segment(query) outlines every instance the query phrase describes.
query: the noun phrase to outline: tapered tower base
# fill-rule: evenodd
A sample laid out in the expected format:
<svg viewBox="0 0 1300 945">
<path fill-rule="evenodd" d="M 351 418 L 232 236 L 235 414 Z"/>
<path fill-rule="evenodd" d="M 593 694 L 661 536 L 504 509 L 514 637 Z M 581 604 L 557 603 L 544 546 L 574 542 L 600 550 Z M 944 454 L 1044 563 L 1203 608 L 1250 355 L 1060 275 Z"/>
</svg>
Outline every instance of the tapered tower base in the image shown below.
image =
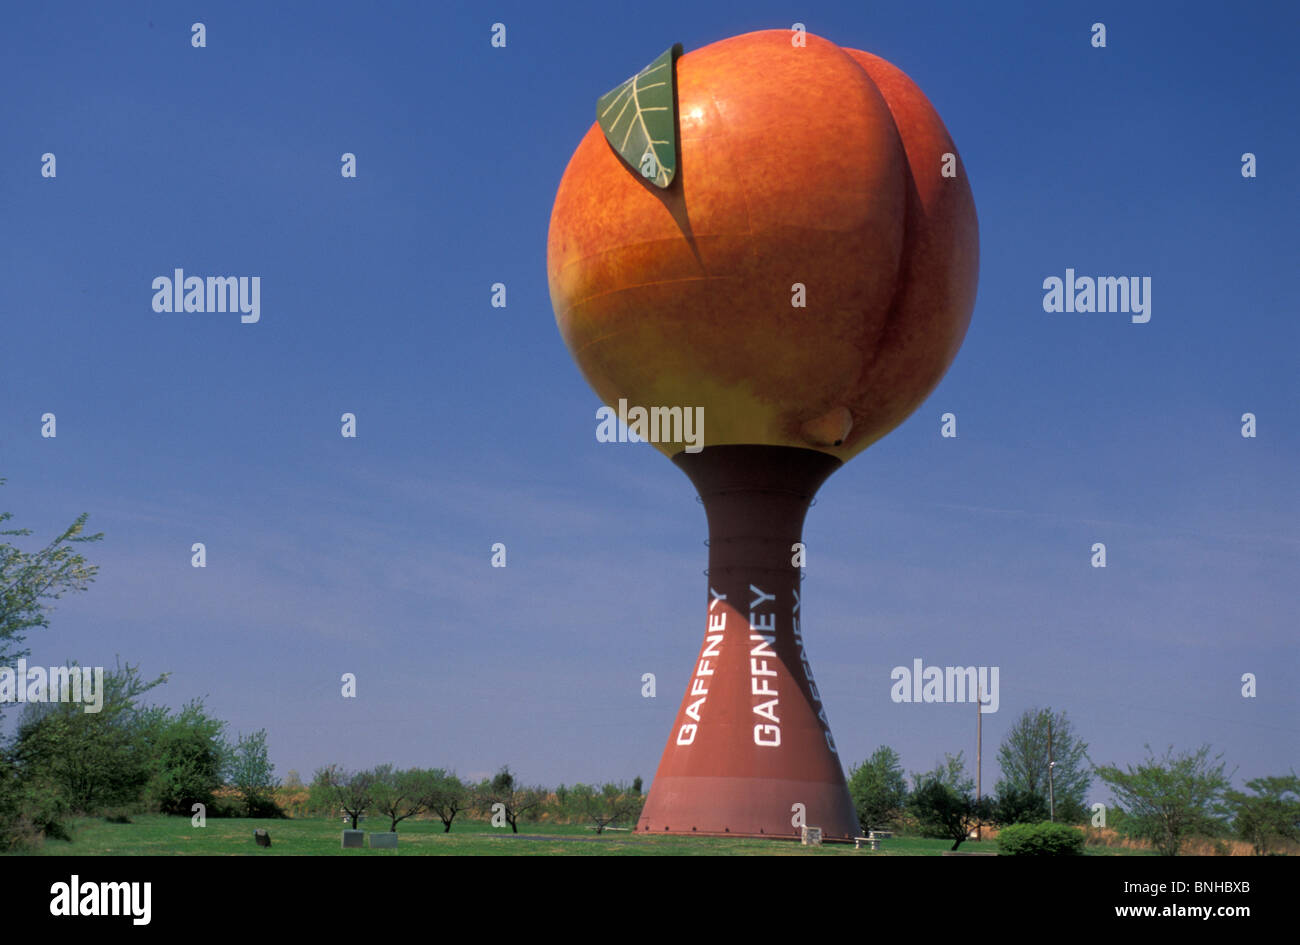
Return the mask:
<svg viewBox="0 0 1300 945">
<path fill-rule="evenodd" d="M 846 839 L 859 834 L 857 819 L 804 646 L 795 545 L 800 542 L 804 518 L 815 491 L 841 463 L 835 457 L 813 450 L 777 446 L 733 445 L 708 447 L 695 454 L 680 453 L 672 459 L 691 478 L 705 506 L 709 527 L 708 608 L 704 641 L 636 830 L 643 832 L 797 838 L 802 824 L 822 828 L 824 837 Z"/>
</svg>

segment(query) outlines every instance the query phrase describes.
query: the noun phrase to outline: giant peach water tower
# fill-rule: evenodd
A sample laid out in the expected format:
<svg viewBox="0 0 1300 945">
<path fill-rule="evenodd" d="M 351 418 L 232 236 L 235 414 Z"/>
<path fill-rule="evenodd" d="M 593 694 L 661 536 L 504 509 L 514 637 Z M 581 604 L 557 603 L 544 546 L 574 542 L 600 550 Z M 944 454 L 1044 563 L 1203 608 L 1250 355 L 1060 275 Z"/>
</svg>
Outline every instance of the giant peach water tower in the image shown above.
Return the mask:
<svg viewBox="0 0 1300 945">
<path fill-rule="evenodd" d="M 555 199 L 548 240 L 548 280 L 558 327 L 582 373 L 604 403 L 704 409 L 704 448 L 691 448 L 676 429 L 654 444 L 692 480 L 708 513 L 709 547 L 704 640 L 644 808 L 637 831 L 787 837 L 796 835 L 794 810 L 829 838 L 854 837 L 859 827 L 805 645 L 797 554 L 808 504 L 826 477 L 906 419 L 938 384 L 964 338 L 975 299 L 979 238 L 973 199 L 955 145 L 927 98 L 903 72 L 881 58 L 800 31 L 774 30 L 741 35 L 683 54 L 677 45 L 597 102 L 597 117 L 568 164 Z"/>
</svg>

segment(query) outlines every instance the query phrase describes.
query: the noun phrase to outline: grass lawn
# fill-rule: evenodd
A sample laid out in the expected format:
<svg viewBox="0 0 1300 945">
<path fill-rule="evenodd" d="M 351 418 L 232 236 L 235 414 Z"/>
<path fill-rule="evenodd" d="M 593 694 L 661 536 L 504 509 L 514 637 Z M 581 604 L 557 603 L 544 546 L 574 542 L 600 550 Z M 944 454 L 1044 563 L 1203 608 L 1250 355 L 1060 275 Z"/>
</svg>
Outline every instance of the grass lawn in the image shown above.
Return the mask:
<svg viewBox="0 0 1300 945">
<path fill-rule="evenodd" d="M 405 821 L 400 825 L 398 850 L 342 849 L 340 819 L 307 818 L 287 820 L 209 819 L 204 828 L 194 828 L 188 816 L 136 815 L 131 824 L 113 824 L 101 819 L 84 819 L 72 822 L 72 842 L 49 840 L 36 855 L 215 855 L 324 855 L 341 856 L 494 855 L 844 855 L 856 856 L 939 855 L 952 845 L 946 840 L 902 837 L 883 841 L 880 851 L 855 850 L 852 845 L 830 844 L 819 847 L 803 847 L 796 842 L 756 839 L 640 835 L 625 831 L 598 835 L 581 825 L 521 824 L 519 836 L 479 821 L 456 821 L 450 834 L 444 833 L 441 822 L 434 820 Z M 960 852 L 996 852 L 996 841 L 962 843 Z M 268 830 L 273 844 L 269 849 L 256 847 L 252 834 L 257 827 Z M 1148 852 L 1089 848 L 1088 854 Z M 366 822 L 362 829 L 377 827 L 375 822 Z"/>
</svg>

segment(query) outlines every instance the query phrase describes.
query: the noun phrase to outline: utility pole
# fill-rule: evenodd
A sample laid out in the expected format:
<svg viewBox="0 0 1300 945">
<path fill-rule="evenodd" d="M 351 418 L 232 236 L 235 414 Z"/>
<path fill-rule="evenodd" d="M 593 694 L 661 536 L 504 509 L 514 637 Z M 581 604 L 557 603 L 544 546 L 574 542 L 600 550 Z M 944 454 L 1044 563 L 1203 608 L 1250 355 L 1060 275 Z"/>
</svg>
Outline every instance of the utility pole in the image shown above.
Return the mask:
<svg viewBox="0 0 1300 945">
<path fill-rule="evenodd" d="M 982 788 L 982 691 L 977 680 L 977 808 L 981 798 Z M 982 840 L 982 823 L 977 817 L 976 836 L 977 841 Z"/>
<path fill-rule="evenodd" d="M 1054 823 L 1054 786 L 1053 771 L 1055 763 L 1053 759 L 1052 726 L 1052 721 L 1049 714 L 1047 726 L 1048 734 L 1049 776 L 1049 790 L 1050 820 Z"/>
</svg>

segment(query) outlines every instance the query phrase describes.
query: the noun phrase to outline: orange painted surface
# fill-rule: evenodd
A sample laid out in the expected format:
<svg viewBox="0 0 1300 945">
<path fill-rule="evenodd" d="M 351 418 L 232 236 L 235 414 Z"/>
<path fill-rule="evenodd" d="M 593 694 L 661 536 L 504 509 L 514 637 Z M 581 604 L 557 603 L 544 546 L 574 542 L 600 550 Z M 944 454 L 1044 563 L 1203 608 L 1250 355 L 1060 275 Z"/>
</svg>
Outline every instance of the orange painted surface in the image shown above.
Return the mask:
<svg viewBox="0 0 1300 945">
<path fill-rule="evenodd" d="M 620 159 L 594 123 L 576 150 L 558 188 L 548 240 L 548 274 L 558 326 L 582 373 L 607 405 L 705 407 L 704 445 L 755 444 L 813 448 L 845 461 L 901 423 L 934 388 L 960 347 L 973 308 L 978 269 L 978 232 L 973 200 L 958 156 L 956 178 L 941 177 L 942 154 L 957 151 L 937 114 L 909 78 L 883 60 L 809 34 L 806 48 L 793 47 L 786 29 L 742 35 L 687 53 L 677 61 L 680 157 L 679 178 L 667 191 L 652 187 Z M 807 308 L 791 307 L 793 283 L 805 286 Z M 670 457 L 684 444 L 658 443 Z"/>
</svg>

